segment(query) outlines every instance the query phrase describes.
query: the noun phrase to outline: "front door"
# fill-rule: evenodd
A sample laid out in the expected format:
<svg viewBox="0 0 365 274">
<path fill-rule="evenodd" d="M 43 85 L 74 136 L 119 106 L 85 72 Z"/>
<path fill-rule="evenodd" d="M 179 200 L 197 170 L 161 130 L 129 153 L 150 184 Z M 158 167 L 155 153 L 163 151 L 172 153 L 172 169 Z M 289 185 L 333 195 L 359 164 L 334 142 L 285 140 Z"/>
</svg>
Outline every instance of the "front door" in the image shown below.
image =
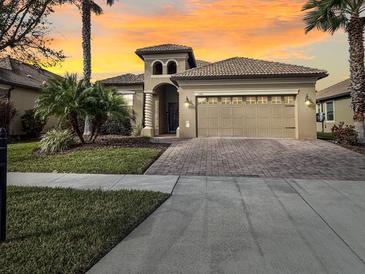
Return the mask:
<svg viewBox="0 0 365 274">
<path fill-rule="evenodd" d="M 168 133 L 175 133 L 178 126 L 179 117 L 178 104 L 179 103 L 168 103 L 168 111 L 167 115 L 168 129 Z"/>
</svg>

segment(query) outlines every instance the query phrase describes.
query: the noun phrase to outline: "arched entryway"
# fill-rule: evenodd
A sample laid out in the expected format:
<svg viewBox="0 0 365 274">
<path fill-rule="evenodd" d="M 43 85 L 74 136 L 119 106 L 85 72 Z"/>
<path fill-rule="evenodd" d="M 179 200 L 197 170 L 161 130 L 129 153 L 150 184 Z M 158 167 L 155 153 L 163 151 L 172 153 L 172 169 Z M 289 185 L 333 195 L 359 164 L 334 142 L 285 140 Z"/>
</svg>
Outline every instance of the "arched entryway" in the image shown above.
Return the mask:
<svg viewBox="0 0 365 274">
<path fill-rule="evenodd" d="M 155 134 L 159 135 L 168 134 L 174 134 L 179 126 L 179 98 L 176 86 L 166 83 L 164 83 L 159 85 L 154 88 L 155 100 Z"/>
</svg>

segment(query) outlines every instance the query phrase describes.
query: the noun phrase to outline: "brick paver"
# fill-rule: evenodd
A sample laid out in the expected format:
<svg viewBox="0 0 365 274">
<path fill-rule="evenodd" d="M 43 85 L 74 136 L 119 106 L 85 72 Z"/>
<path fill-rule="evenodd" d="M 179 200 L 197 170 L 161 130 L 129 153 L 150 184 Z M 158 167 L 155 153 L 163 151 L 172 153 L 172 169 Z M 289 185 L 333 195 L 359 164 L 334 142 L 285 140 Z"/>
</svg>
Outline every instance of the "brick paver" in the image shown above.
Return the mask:
<svg viewBox="0 0 365 274">
<path fill-rule="evenodd" d="M 231 176 L 242 176 L 257 177 L 311 179 L 348 180 L 365 180 L 365 156 L 346 149 L 331 143 L 319 140 L 307 141 L 299 140 L 261 139 L 221 138 L 197 138 L 172 144 L 156 162 L 147 170 L 146 174 L 173 175 Z"/>
</svg>

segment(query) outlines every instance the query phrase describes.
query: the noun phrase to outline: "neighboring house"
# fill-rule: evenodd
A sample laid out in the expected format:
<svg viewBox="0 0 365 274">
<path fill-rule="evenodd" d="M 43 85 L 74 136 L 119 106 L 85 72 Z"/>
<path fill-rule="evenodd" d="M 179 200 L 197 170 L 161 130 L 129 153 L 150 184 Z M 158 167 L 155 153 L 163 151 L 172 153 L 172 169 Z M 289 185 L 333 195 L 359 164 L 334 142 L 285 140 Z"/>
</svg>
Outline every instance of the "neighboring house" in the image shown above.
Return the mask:
<svg viewBox="0 0 365 274">
<path fill-rule="evenodd" d="M 317 92 L 316 106 L 317 118 L 317 132 L 331 132 L 333 125 L 343 122 L 347 125 L 353 125 L 353 111 L 351 107 L 351 99 L 349 90 L 350 80 L 348 79 L 343 81 Z M 322 119 L 318 118 L 322 116 Z"/>
<path fill-rule="evenodd" d="M 144 125 L 143 136 L 154 136 L 164 134 L 174 134 L 183 138 L 225 136 L 230 137 L 316 139 L 315 108 L 305 104 L 306 99 L 315 102 L 315 87 L 316 81 L 327 76 L 326 71 L 306 67 L 239 57 L 232 58 L 212 63 L 196 60 L 192 47 L 170 44 L 165 44 L 138 49 L 136 53 L 144 62 L 144 74 L 140 75 L 127 74 L 100 81 L 107 85 L 115 87 L 129 99 L 137 118 Z"/>
<path fill-rule="evenodd" d="M 34 108 L 36 98 L 40 95 L 41 88 L 48 79 L 55 76 L 53 73 L 16 60 L 9 57 L 0 58 L 0 97 L 11 101 L 14 105 L 16 109 L 16 115 L 10 125 L 10 135 L 21 135 L 25 133 L 22 132 L 21 117 L 25 111 Z M 51 118 L 47 123 L 45 129 L 49 128 L 55 125 L 56 121 Z"/>
</svg>

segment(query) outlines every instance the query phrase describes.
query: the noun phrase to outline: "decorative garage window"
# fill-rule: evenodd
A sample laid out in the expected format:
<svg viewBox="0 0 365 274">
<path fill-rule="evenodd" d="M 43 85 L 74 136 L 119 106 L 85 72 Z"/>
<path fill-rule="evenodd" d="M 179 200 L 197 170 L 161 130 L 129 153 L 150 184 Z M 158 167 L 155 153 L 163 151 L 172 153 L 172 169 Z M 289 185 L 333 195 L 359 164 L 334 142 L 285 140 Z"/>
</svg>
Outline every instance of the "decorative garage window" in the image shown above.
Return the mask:
<svg viewBox="0 0 365 274">
<path fill-rule="evenodd" d="M 285 96 L 284 99 L 284 103 L 288 105 L 290 105 L 294 104 L 294 96 Z"/>
<path fill-rule="evenodd" d="M 251 97 L 247 97 L 246 100 L 247 104 L 256 104 L 256 97 L 250 96 Z"/>
<path fill-rule="evenodd" d="M 221 100 L 221 104 L 231 104 L 231 97 L 222 97 Z"/>
<path fill-rule="evenodd" d="M 243 102 L 243 101 L 242 97 L 233 97 L 232 100 L 232 104 L 242 104 Z"/>
<path fill-rule="evenodd" d="M 333 101 L 329 101 L 331 102 L 326 102 L 326 117 L 327 121 L 334 121 L 334 110 Z"/>
<path fill-rule="evenodd" d="M 281 104 L 282 100 L 281 101 L 281 96 L 272 96 L 271 99 L 271 103 L 274 104 Z"/>
<path fill-rule="evenodd" d="M 208 104 L 218 104 L 218 97 L 209 97 L 208 100 Z"/>
<path fill-rule="evenodd" d="M 268 102 L 268 97 L 266 96 L 258 96 L 257 101 L 258 104 L 267 104 Z"/>
<path fill-rule="evenodd" d="M 122 97 L 127 106 L 132 107 L 133 107 L 133 94 L 122 94 Z"/>
<path fill-rule="evenodd" d="M 198 104 L 207 104 L 208 101 L 206 97 L 198 97 L 197 100 Z"/>
</svg>

